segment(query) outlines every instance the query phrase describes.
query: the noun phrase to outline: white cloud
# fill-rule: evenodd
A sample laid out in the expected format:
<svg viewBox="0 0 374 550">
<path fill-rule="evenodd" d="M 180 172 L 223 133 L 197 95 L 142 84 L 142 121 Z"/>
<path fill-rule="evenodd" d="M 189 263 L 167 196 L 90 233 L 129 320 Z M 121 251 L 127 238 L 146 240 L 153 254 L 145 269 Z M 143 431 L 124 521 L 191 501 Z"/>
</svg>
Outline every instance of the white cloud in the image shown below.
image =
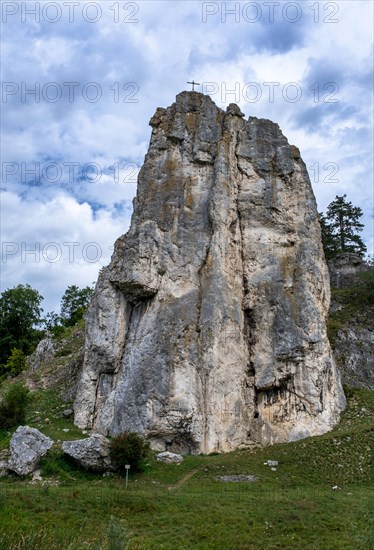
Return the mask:
<svg viewBox="0 0 374 550">
<path fill-rule="evenodd" d="M 30 169 L 37 162 L 97 163 L 103 171 L 99 182 L 78 177 L 72 182 L 64 175 L 55 183 L 43 182 L 31 185 L 22 179 L 21 170 L 2 184 L 8 190 L 3 199 L 3 240 L 19 243 L 78 242 L 99 242 L 104 252 L 99 263 L 78 260 L 71 263 L 65 258 L 55 263 L 32 261 L 31 253 L 23 263 L 17 256 L 3 264 L 3 284 L 10 287 L 22 281 L 34 284 L 47 298 L 54 309 L 68 284 L 89 284 L 94 280 L 99 266 L 108 262 L 113 241 L 128 228 L 130 202 L 135 192 L 135 183 L 128 179 L 130 163 L 141 164 L 150 138 L 149 120 L 158 106 L 167 107 L 181 90 L 188 89 L 187 79 L 217 83 L 218 91 L 211 97 L 223 109 L 236 98 L 232 95 L 222 96 L 223 86 L 229 91 L 239 82 L 239 104 L 246 115 L 269 118 L 278 123 L 290 142 L 300 147 L 307 166 L 319 165 L 320 178 L 313 183 L 320 209 L 324 209 L 336 194 L 347 193 L 349 200 L 364 209 L 365 237 L 369 245 L 372 228 L 372 181 L 370 121 L 372 94 L 370 78 L 373 2 L 355 1 L 338 2 L 337 23 L 324 22 L 331 9 L 320 3 L 319 23 L 312 20 L 316 2 L 302 2 L 302 20 L 293 24 L 279 20 L 280 9 L 273 24 L 266 21 L 266 9 L 260 22 L 252 24 L 241 17 L 237 24 L 231 15 L 223 24 L 221 12 L 202 23 L 202 1 L 136 1 L 139 9 L 134 15 L 127 11 L 131 3 L 101 1 L 102 17 L 98 23 L 88 23 L 82 15 L 83 3 L 75 10 L 74 22 L 69 22 L 67 8 L 61 20 L 55 24 L 42 20 L 38 24 L 29 15 L 22 24 L 21 13 L 9 17 L 3 28 L 3 80 L 14 85 L 15 94 L 10 93 L 4 102 L 2 162 L 24 163 Z M 53 103 L 22 93 L 22 82 L 29 90 L 37 83 L 56 82 L 64 90 L 60 101 Z M 334 107 L 321 101 L 317 104 L 309 87 L 318 81 L 322 87 L 328 80 L 335 80 L 339 86 L 339 104 Z M 288 82 L 299 82 L 303 92 L 301 100 L 294 103 L 285 100 L 281 90 Z M 253 103 L 242 96 L 247 82 L 257 82 L 261 88 L 261 100 Z M 98 102 L 91 102 L 84 95 L 84 85 L 95 81 L 103 93 Z M 324 167 L 329 161 L 339 165 L 338 182 L 331 183 Z M 119 7 L 121 16 L 139 19 L 138 23 L 114 22 L 114 5 Z M 273 103 L 264 82 L 279 82 Z M 66 82 L 78 82 L 73 102 L 69 101 Z M 121 168 L 118 182 L 109 168 L 117 163 Z M 128 102 L 132 82 L 136 83 L 135 102 Z"/>
<path fill-rule="evenodd" d="M 113 217 L 110 211 L 101 209 L 94 213 L 91 206 L 87 203 L 80 204 L 72 197 L 60 194 L 45 202 L 39 201 L 24 201 L 16 194 L 5 191 L 2 195 L 2 206 L 5 212 L 13 213 L 3 218 L 2 231 L 2 271 L 4 287 L 13 286 L 19 283 L 33 283 L 46 298 L 45 309 L 58 309 L 59 302 L 64 291 L 69 284 L 87 285 L 96 280 L 99 269 L 109 262 L 115 240 L 129 228 L 129 214 L 120 219 Z"/>
</svg>

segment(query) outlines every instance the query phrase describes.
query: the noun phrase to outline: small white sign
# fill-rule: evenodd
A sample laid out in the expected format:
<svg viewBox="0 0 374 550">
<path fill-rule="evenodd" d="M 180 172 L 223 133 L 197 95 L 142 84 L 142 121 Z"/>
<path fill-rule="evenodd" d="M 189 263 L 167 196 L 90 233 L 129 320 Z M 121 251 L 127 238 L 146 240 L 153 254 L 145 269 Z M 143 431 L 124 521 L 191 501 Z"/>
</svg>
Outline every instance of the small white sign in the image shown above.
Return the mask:
<svg viewBox="0 0 374 550">
<path fill-rule="evenodd" d="M 128 469 L 126 470 L 130 469 L 130 465 L 125 465 L 125 469 Z"/>
</svg>

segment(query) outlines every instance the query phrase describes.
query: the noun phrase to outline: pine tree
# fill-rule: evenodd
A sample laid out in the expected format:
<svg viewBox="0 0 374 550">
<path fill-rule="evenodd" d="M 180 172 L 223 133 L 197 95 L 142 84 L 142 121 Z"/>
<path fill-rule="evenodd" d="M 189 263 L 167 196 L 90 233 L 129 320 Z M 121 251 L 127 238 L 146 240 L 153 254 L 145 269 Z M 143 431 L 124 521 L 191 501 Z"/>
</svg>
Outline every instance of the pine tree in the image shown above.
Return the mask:
<svg viewBox="0 0 374 550">
<path fill-rule="evenodd" d="M 358 233 L 362 231 L 364 225 L 359 221 L 363 214 L 361 208 L 353 206 L 351 202 L 346 201 L 346 194 L 342 196 L 336 196 L 335 200 L 328 205 L 326 216 L 320 213 L 320 218 L 322 237 L 326 258 L 330 259 L 343 252 L 353 252 L 358 254 L 362 257 L 366 251 L 366 247 Z"/>
<path fill-rule="evenodd" d="M 340 252 L 337 239 L 334 236 L 332 229 L 328 222 L 325 215 L 323 213 L 319 213 L 319 218 L 321 229 L 322 241 L 326 259 L 328 260 L 333 258 Z"/>
</svg>

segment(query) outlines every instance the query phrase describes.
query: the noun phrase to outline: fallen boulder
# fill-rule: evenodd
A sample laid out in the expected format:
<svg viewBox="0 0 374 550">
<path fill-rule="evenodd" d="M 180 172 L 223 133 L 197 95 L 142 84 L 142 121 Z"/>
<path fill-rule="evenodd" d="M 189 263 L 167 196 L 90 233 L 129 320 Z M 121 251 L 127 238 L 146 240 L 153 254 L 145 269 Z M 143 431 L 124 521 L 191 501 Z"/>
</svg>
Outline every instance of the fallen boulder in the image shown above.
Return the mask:
<svg viewBox="0 0 374 550">
<path fill-rule="evenodd" d="M 180 463 L 183 461 L 183 457 L 180 455 L 175 453 L 169 452 L 163 452 L 158 454 L 156 458 L 158 462 L 169 463 Z"/>
<path fill-rule="evenodd" d="M 8 469 L 21 476 L 25 476 L 30 474 L 36 470 L 41 459 L 46 455 L 48 451 L 53 445 L 53 441 L 38 430 L 27 426 L 20 426 L 13 435 L 10 444 L 10 455 L 8 463 Z"/>
<path fill-rule="evenodd" d="M 109 440 L 101 434 L 95 433 L 88 438 L 72 441 L 67 441 L 63 442 L 62 447 L 64 453 L 85 469 L 97 472 L 104 472 L 113 469 L 110 453 Z"/>
</svg>

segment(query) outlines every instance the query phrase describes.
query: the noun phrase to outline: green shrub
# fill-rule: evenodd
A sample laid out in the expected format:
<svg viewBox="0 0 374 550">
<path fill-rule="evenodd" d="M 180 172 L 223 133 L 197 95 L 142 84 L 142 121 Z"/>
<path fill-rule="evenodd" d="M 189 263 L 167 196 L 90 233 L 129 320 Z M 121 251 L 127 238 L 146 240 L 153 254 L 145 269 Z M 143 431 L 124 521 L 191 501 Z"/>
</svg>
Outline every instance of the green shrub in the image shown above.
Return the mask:
<svg viewBox="0 0 374 550">
<path fill-rule="evenodd" d="M 149 450 L 149 444 L 139 434 L 132 432 L 125 432 L 117 436 L 112 439 L 110 445 L 110 456 L 116 468 L 121 472 L 125 472 L 125 465 L 131 465 L 131 472 L 138 472 L 144 470 L 144 462 Z"/>
<path fill-rule="evenodd" d="M 10 386 L 0 401 L 0 429 L 6 429 L 25 422 L 26 412 L 29 399 L 29 390 L 20 384 L 15 384 Z"/>
<path fill-rule="evenodd" d="M 2 368 L 2 372 L 7 376 L 15 377 L 27 368 L 26 358 L 22 350 L 15 348 L 11 350 L 11 354 Z"/>
</svg>

